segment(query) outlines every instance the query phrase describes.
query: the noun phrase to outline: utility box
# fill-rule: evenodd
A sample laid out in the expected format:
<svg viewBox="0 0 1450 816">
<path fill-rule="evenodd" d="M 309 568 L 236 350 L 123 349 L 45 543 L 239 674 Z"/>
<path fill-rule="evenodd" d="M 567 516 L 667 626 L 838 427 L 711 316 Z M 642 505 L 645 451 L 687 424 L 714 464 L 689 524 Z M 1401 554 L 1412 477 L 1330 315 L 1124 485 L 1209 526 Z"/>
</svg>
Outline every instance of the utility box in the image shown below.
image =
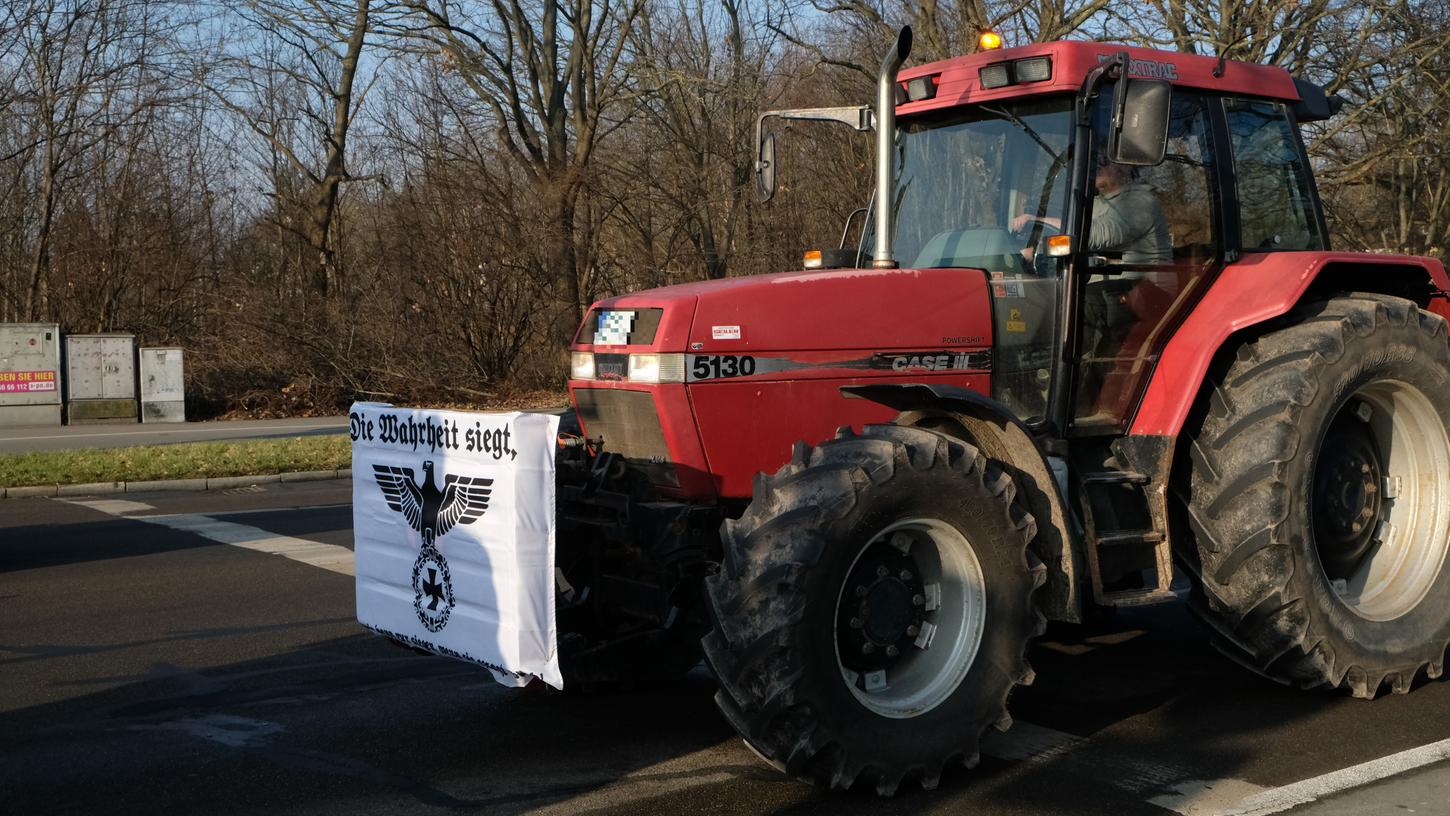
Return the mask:
<svg viewBox="0 0 1450 816">
<path fill-rule="evenodd" d="M 60 334 L 57 324 L 0 324 L 0 428 L 33 425 L 59 425 L 61 421 L 62 399 L 60 376 Z"/>
<path fill-rule="evenodd" d="M 117 423 L 137 422 L 136 376 L 134 336 L 126 334 L 95 334 L 91 335 L 66 335 L 65 342 L 66 415 L 68 424 Z"/>
<path fill-rule="evenodd" d="M 138 350 L 139 370 L 140 414 L 142 423 L 185 422 L 183 350 L 179 348 L 142 348 Z"/>
</svg>

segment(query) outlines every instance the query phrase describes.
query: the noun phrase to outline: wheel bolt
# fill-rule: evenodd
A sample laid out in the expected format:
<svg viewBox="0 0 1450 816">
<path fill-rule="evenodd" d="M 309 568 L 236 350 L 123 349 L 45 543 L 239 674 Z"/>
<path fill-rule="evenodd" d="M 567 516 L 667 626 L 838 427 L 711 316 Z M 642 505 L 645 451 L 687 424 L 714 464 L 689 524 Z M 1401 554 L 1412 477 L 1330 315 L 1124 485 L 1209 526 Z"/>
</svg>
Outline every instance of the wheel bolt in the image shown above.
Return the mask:
<svg viewBox="0 0 1450 816">
<path fill-rule="evenodd" d="M 902 570 L 899 574 L 899 578 L 903 581 L 909 581 L 913 578 L 913 574 L 907 570 Z"/>
<path fill-rule="evenodd" d="M 894 645 L 890 645 L 886 647 L 885 652 L 888 657 L 895 657 L 899 655 L 899 649 Z"/>
<path fill-rule="evenodd" d="M 869 655 L 875 653 L 875 645 L 870 642 L 862 643 L 861 650 L 862 654 Z"/>
<path fill-rule="evenodd" d="M 850 627 L 854 629 L 859 629 L 863 628 L 864 624 L 863 620 L 858 617 L 852 617 L 849 622 Z"/>
<path fill-rule="evenodd" d="M 882 578 L 886 577 L 890 573 L 887 567 L 883 565 L 879 565 L 877 568 L 876 573 L 878 577 Z"/>
<path fill-rule="evenodd" d="M 862 585 L 863 586 L 857 586 L 855 590 L 855 596 L 863 598 L 868 594 L 868 590 L 866 586 Z"/>
<path fill-rule="evenodd" d="M 919 607 L 924 605 L 925 599 L 923 595 L 919 594 L 915 594 L 912 599 L 913 605 Z"/>
<path fill-rule="evenodd" d="M 914 637 L 919 634 L 919 627 L 915 625 L 907 626 L 906 632 L 907 636 Z"/>
</svg>

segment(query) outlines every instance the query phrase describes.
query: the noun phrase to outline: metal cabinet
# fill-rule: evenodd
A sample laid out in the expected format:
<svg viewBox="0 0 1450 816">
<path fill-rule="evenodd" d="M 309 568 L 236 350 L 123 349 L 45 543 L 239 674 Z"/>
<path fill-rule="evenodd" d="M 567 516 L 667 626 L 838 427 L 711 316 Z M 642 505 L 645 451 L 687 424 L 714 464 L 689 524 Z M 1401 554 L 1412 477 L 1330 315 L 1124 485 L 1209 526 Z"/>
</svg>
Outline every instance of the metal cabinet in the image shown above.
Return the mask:
<svg viewBox="0 0 1450 816">
<path fill-rule="evenodd" d="M 0 428 L 30 425 L 59 425 L 61 420 L 62 393 L 61 389 L 60 336 L 57 324 L 0 324 Z"/>
<path fill-rule="evenodd" d="M 136 422 L 137 414 L 134 336 L 123 334 L 95 334 L 91 335 L 67 335 L 65 339 L 66 385 L 66 414 L 69 424 Z"/>
<path fill-rule="evenodd" d="M 179 348 L 141 348 L 138 352 L 141 419 L 142 423 L 185 422 L 184 399 L 185 395 L 183 350 Z"/>
</svg>

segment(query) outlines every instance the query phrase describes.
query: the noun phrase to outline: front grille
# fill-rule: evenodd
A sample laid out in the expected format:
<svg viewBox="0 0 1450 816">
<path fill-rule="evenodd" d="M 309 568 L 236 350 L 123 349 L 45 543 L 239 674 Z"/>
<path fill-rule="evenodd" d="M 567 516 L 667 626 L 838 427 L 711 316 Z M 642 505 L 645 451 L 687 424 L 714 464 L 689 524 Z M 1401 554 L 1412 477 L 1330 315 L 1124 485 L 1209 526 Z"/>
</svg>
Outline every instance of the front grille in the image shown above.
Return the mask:
<svg viewBox="0 0 1450 816">
<path fill-rule="evenodd" d="M 646 392 L 605 389 L 575 388 L 574 393 L 579 418 L 590 439 L 604 438 L 604 450 L 618 453 L 647 476 L 652 483 L 673 487 L 678 487 L 678 479 L 664 437 L 652 395 Z"/>
</svg>

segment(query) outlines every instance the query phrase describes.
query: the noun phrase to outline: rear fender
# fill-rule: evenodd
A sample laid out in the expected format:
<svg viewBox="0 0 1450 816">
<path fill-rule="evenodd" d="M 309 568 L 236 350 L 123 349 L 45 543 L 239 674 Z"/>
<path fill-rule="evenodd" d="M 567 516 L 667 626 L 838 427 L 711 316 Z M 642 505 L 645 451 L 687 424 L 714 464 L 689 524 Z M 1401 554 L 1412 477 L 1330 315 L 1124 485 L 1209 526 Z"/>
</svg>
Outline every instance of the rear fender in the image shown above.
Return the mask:
<svg viewBox="0 0 1450 816">
<path fill-rule="evenodd" d="M 1048 566 L 1047 582 L 1038 603 L 1049 619 L 1080 622 L 1081 600 L 1077 579 L 1082 573 L 1077 564 L 1078 550 L 1059 487 L 1045 455 L 1024 425 L 1005 406 L 977 392 L 950 385 L 907 384 L 882 384 L 842 387 L 842 395 L 869 400 L 901 412 L 895 423 L 933 429 L 971 442 L 1012 476 L 1020 495 L 1038 525 L 1032 551 Z"/>
<path fill-rule="evenodd" d="M 1445 298 L 1450 282 L 1440 261 L 1430 258 L 1381 254 L 1317 252 L 1251 253 L 1225 268 L 1168 341 L 1150 379 L 1132 424 L 1130 434 L 1177 437 L 1202 390 L 1211 364 L 1220 351 L 1233 349 L 1239 340 L 1305 302 L 1332 296 L 1339 291 L 1375 292 L 1409 298 L 1422 307 L 1450 318 L 1450 305 Z"/>
</svg>

